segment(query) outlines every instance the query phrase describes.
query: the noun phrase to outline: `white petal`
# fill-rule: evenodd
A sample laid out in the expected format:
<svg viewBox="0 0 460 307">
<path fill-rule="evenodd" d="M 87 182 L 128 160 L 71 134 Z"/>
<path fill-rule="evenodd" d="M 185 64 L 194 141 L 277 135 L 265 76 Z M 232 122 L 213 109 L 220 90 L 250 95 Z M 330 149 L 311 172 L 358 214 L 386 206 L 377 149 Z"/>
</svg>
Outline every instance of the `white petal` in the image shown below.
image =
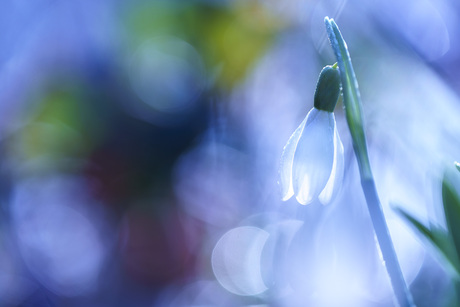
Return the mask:
<svg viewBox="0 0 460 307">
<path fill-rule="evenodd" d="M 334 154 L 334 118 L 332 113 L 313 108 L 309 114 L 305 128 L 299 139 L 294 157 L 293 166 L 293 188 L 297 199 L 300 203 L 305 205 L 315 200 L 324 188 L 330 176 L 333 164 Z"/>
<path fill-rule="evenodd" d="M 283 153 L 281 158 L 279 174 L 280 176 L 280 183 L 282 196 L 282 200 L 285 201 L 294 195 L 294 192 L 292 182 L 292 167 L 294 156 L 296 149 L 298 141 L 307 121 L 308 115 L 307 115 L 300 125 L 293 133 L 289 139 L 283 150 Z"/>
<path fill-rule="evenodd" d="M 331 202 L 337 194 L 340 189 L 343 180 L 344 166 L 344 152 L 343 145 L 339 136 L 336 126 L 334 121 L 334 159 L 331 174 L 325 187 L 319 196 L 319 201 L 324 205 L 325 205 Z"/>
</svg>

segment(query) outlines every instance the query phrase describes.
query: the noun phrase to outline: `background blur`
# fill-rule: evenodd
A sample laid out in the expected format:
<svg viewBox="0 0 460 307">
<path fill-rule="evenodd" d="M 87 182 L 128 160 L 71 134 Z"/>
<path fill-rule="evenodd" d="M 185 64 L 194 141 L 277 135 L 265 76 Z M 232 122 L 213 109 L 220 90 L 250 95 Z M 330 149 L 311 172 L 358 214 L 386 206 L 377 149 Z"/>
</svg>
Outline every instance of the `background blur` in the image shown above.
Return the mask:
<svg viewBox="0 0 460 307">
<path fill-rule="evenodd" d="M 455 0 L 376 0 L 370 1 L 348 0 L 188 0 L 180 1 L 2 0 L 0 12 L 0 270 L 0 306 L 308 306 L 367 307 L 392 306 L 392 292 L 379 256 L 360 185 L 357 167 L 341 105 L 335 112 L 344 146 L 346 166 L 343 188 L 333 204 L 301 206 L 294 200 L 282 203 L 277 182 L 279 160 L 284 144 L 312 106 L 316 79 L 322 67 L 335 61 L 325 34 L 324 16 L 335 18 L 348 44 L 362 94 L 371 161 L 377 185 L 403 270 L 418 306 L 445 306 L 452 297 L 452 285 L 438 258 L 390 208 L 391 203 L 399 205 L 422 220 L 444 226 L 439 183 L 445 167 L 460 158 L 460 6 Z"/>
</svg>

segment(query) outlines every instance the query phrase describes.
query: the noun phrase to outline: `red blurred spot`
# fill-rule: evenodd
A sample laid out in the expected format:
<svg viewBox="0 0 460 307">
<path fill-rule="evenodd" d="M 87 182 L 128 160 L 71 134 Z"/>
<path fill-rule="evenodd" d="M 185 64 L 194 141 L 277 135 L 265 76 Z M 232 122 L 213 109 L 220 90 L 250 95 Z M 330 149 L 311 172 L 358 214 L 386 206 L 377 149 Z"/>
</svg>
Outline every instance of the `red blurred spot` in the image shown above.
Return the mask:
<svg viewBox="0 0 460 307">
<path fill-rule="evenodd" d="M 124 269 L 130 277 L 144 283 L 158 285 L 163 285 L 189 276 L 193 273 L 195 265 L 195 251 L 198 243 L 196 229 L 185 228 L 183 223 L 178 214 L 169 212 L 160 216 L 156 216 L 150 212 L 145 212 L 138 210 L 133 210 L 125 215 L 120 234 L 121 244 L 121 251 Z"/>
</svg>

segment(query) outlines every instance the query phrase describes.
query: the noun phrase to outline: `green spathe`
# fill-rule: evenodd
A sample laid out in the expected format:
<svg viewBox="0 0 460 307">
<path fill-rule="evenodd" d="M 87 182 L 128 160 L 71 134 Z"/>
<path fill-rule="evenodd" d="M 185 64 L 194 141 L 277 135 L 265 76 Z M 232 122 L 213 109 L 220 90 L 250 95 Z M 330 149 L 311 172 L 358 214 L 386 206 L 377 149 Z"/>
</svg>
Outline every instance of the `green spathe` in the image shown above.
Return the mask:
<svg viewBox="0 0 460 307">
<path fill-rule="evenodd" d="M 323 68 L 318 79 L 314 97 L 314 106 L 319 110 L 327 111 L 332 113 L 337 103 L 340 93 L 340 75 L 338 70 L 337 65 L 332 66 L 328 65 Z"/>
</svg>

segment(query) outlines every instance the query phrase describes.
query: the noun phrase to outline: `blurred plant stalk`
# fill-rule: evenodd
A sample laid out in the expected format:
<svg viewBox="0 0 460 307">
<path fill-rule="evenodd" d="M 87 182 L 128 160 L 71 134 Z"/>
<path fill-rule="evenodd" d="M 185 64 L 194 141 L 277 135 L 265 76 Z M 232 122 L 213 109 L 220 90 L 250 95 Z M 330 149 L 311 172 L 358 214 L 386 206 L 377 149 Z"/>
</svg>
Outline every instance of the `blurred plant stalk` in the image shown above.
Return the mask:
<svg viewBox="0 0 460 307">
<path fill-rule="evenodd" d="M 370 165 L 364 129 L 362 111 L 362 104 L 357 81 L 355 76 L 347 46 L 334 20 L 326 17 L 325 21 L 328 37 L 336 57 L 339 69 L 342 86 L 342 90 L 347 122 L 352 137 L 353 147 L 358 163 L 360 172 L 362 189 L 364 193 L 370 215 L 383 258 L 397 301 L 401 307 L 415 306 L 413 300 L 403 276 L 395 251 L 375 185 Z"/>
</svg>

